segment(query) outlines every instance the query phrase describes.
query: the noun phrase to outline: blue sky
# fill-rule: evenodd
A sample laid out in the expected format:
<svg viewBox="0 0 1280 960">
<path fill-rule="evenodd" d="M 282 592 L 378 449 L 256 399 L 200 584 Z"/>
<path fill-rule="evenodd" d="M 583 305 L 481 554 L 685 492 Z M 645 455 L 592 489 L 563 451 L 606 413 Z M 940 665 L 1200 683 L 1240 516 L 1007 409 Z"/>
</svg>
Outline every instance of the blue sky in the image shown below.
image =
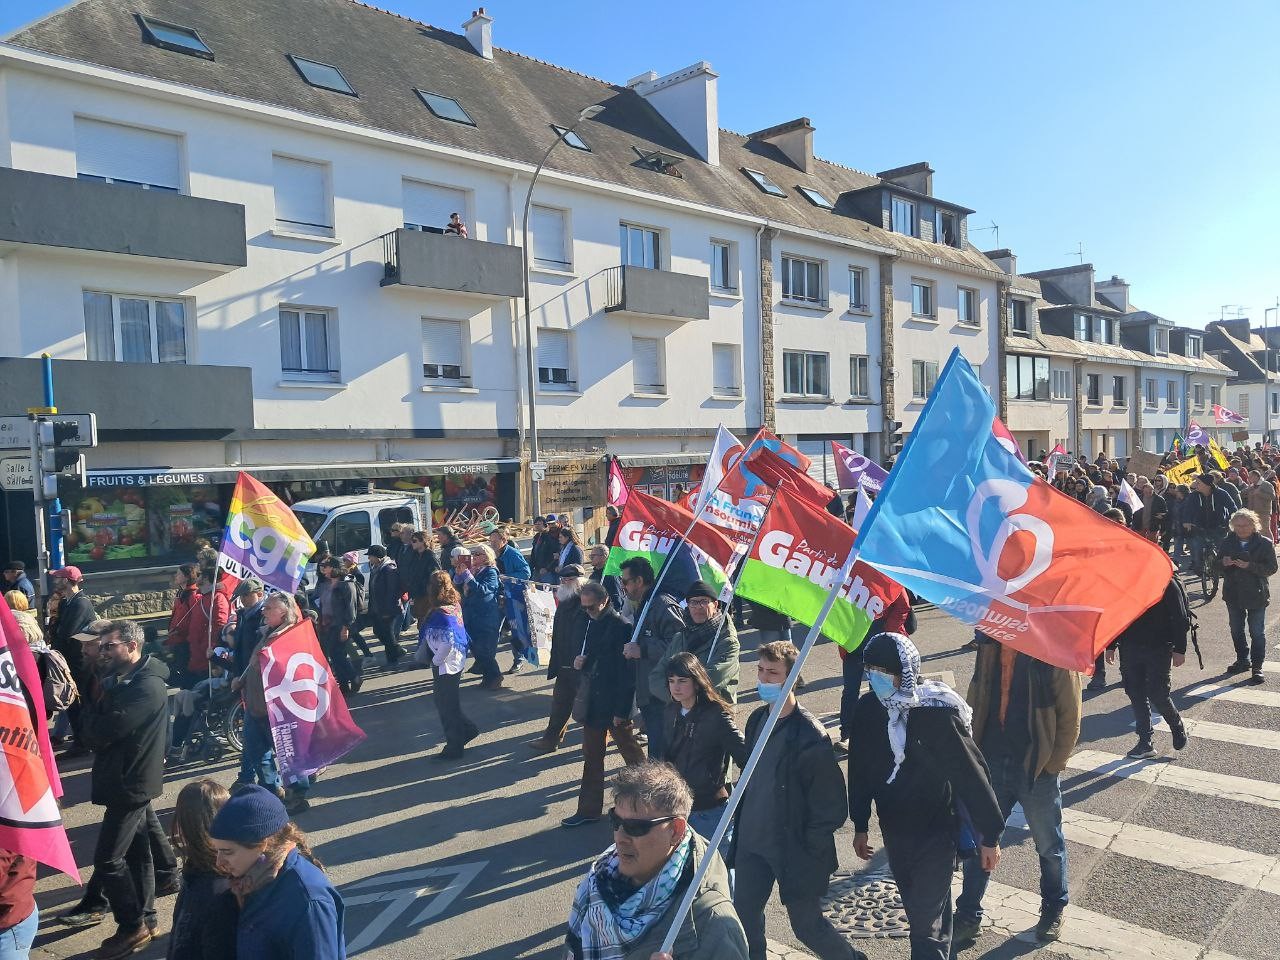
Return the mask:
<svg viewBox="0 0 1280 960">
<path fill-rule="evenodd" d="M 1178 322 L 1202 326 L 1228 305 L 1243 305 L 1258 323 L 1280 294 L 1280 127 L 1279 4 L 1271 0 L 1230 0 L 1229 13 L 1188 0 L 1077 0 L 1071 3 L 926 0 L 817 0 L 602 4 L 595 0 L 488 0 L 496 44 L 619 84 L 650 68 L 662 73 L 705 59 L 719 72 L 720 126 L 745 133 L 804 115 L 813 120 L 818 155 L 869 172 L 925 159 L 935 168 L 935 194 L 978 210 L 970 221 L 971 239 L 984 249 L 996 246 L 994 232 L 975 229 L 996 222 L 1001 246 L 1013 248 L 1023 271 L 1073 264 L 1078 243 L 1102 280 L 1116 273 L 1130 281 L 1132 302 Z M 380 5 L 440 27 L 458 30 L 473 6 L 439 0 L 380 0 Z M 59 0 L 1 0 L 0 35 L 63 5 Z"/>
</svg>

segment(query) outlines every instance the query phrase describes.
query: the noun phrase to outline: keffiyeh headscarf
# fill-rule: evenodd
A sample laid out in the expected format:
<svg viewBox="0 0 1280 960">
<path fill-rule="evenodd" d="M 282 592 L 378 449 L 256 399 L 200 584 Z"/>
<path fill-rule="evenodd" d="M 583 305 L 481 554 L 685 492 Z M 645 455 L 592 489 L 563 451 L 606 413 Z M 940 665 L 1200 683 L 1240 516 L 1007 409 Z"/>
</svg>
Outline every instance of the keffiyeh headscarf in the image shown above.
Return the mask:
<svg viewBox="0 0 1280 960">
<path fill-rule="evenodd" d="M 576 891 L 568 922 L 568 942 L 571 949 L 570 957 L 579 956 L 584 960 L 624 960 L 629 951 L 665 912 L 672 902 L 689 859 L 693 830 L 686 830 L 685 835 L 657 876 L 637 889 L 619 872 L 616 846 L 611 846 L 596 860 Z"/>
<path fill-rule="evenodd" d="M 921 662 L 918 650 L 907 636 L 894 633 L 879 634 L 867 642 L 864 655 L 868 664 L 877 665 L 885 658 L 885 649 L 891 641 L 895 646 L 901 672 L 901 684 L 889 697 L 880 699 L 888 713 L 888 736 L 895 763 L 893 769 L 886 782 L 892 784 L 904 762 L 909 711 L 916 707 L 947 707 L 956 711 L 967 729 L 972 730 L 972 710 L 964 699 L 957 692 L 941 681 L 921 679 Z"/>
</svg>

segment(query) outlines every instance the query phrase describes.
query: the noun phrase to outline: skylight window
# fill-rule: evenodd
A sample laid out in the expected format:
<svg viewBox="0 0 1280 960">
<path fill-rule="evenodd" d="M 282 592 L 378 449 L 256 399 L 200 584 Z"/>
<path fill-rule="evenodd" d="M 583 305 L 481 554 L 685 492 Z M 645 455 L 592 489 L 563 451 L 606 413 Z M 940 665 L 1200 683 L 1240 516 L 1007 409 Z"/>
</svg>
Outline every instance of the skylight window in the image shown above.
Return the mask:
<svg viewBox="0 0 1280 960">
<path fill-rule="evenodd" d="M 358 96 L 340 70 L 334 66 L 310 60 L 289 54 L 289 59 L 306 82 L 315 87 L 354 96 Z"/>
<path fill-rule="evenodd" d="M 587 144 L 576 132 L 551 123 L 552 129 L 563 138 L 565 143 L 572 148 L 587 152 L 591 152 L 591 148 Z"/>
<path fill-rule="evenodd" d="M 741 168 L 744 173 L 759 189 L 768 194 L 779 197 L 786 197 L 785 192 L 765 174 L 762 172 L 746 168 Z"/>
<path fill-rule="evenodd" d="M 137 15 L 144 32 L 144 39 L 151 44 L 164 49 L 213 60 L 214 56 L 211 50 L 201 39 L 195 29 L 156 20 L 145 16 Z"/>
<path fill-rule="evenodd" d="M 427 107 L 436 117 L 471 126 L 476 126 L 475 122 L 457 100 L 418 89 L 417 93 Z"/>
<path fill-rule="evenodd" d="M 825 196 L 816 190 L 801 186 L 797 188 L 811 203 L 818 207 L 828 209 L 833 209 L 832 203 L 825 198 Z"/>
</svg>

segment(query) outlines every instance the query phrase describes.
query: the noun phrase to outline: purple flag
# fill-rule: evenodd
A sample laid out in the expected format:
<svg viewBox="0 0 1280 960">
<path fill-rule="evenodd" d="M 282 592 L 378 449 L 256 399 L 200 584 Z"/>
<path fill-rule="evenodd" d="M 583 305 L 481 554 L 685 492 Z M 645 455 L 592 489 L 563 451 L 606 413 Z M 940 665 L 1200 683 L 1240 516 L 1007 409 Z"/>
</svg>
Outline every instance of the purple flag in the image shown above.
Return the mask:
<svg viewBox="0 0 1280 960">
<path fill-rule="evenodd" d="M 888 474 L 884 469 L 861 454 L 855 452 L 835 441 L 830 440 L 834 459 L 839 489 L 857 489 L 860 484 L 871 491 L 879 491 Z"/>
</svg>

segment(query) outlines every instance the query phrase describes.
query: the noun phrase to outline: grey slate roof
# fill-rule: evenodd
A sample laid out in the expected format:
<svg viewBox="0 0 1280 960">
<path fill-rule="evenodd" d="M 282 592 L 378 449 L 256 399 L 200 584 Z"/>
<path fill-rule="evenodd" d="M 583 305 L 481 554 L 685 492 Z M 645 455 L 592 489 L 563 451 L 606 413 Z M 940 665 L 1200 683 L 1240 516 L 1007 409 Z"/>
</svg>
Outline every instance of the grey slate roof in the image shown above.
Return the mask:
<svg viewBox="0 0 1280 960">
<path fill-rule="evenodd" d="M 736 211 L 897 250 L 907 259 L 944 263 L 1003 277 L 997 267 L 972 246 L 958 249 L 892 233 L 850 216 L 838 197 L 884 181 L 829 161 L 818 161 L 812 177 L 800 172 L 774 147 L 725 130 L 720 132 L 720 167 L 704 164 L 677 132 L 635 91 L 495 47 L 492 62 L 477 55 L 463 36 L 348 0 L 82 0 L 8 37 L 8 43 L 68 58 L 532 165 L 551 142 L 550 124 L 569 125 L 584 106 L 601 102 L 606 110 L 577 129 L 593 152 L 559 148 L 547 168 L 666 196 Z M 134 14 L 139 11 L 157 19 L 195 28 L 216 57 L 211 62 L 144 43 Z M 299 77 L 285 55 L 290 53 L 339 67 L 359 96 L 355 97 L 310 87 Z M 476 122 L 475 128 L 434 117 L 414 94 L 414 87 L 457 99 Z M 680 155 L 681 179 L 638 167 L 635 149 Z M 789 194 L 786 199 L 764 195 L 739 170 L 743 165 L 764 171 Z M 816 207 L 797 193 L 797 184 L 818 189 L 836 204 L 834 212 Z"/>
</svg>

